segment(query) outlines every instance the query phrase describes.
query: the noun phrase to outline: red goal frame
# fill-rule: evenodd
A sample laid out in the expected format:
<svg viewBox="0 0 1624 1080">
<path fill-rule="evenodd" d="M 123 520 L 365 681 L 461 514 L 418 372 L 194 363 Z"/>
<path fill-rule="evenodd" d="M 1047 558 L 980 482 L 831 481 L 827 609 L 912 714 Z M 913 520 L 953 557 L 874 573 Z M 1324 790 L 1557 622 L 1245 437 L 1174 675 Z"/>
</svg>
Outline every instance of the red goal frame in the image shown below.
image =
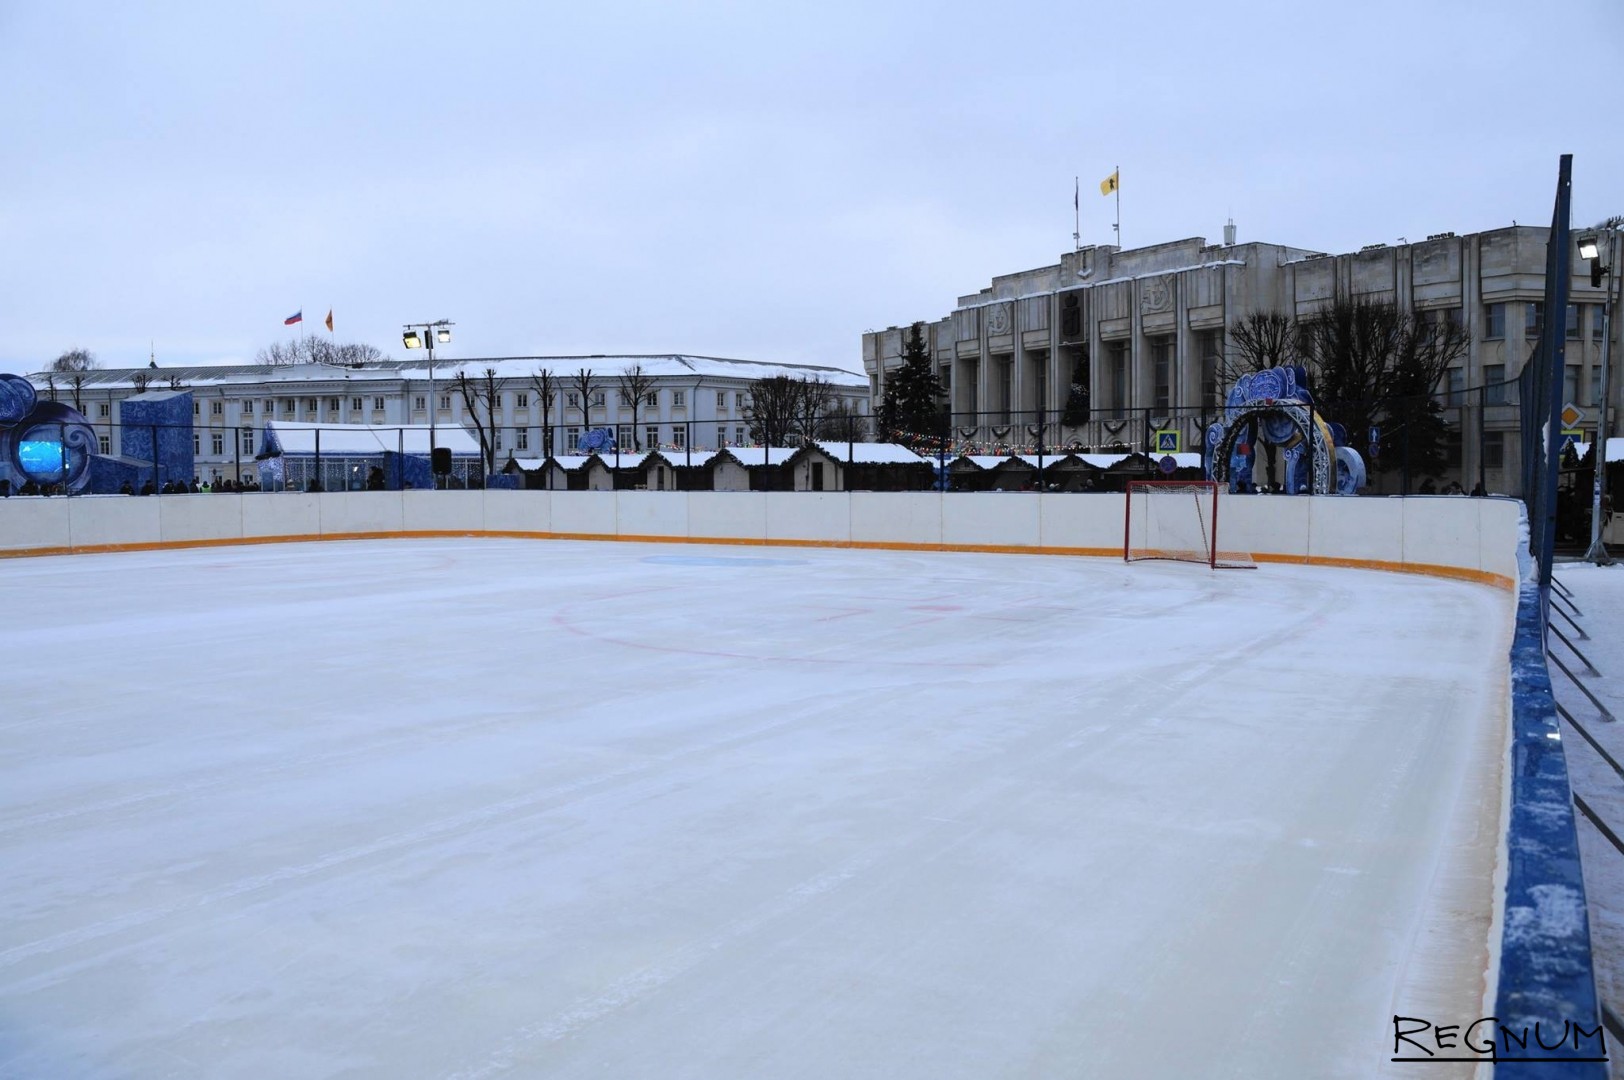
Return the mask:
<svg viewBox="0 0 1624 1080">
<path fill-rule="evenodd" d="M 1168 559 L 1177 561 L 1204 562 L 1210 569 L 1227 568 L 1256 568 L 1250 557 L 1235 553 L 1233 557 L 1220 558 L 1219 538 L 1219 483 L 1209 480 L 1129 480 L 1125 489 L 1124 534 L 1123 558 L 1125 562 L 1153 559 Z M 1209 530 L 1204 557 L 1193 558 L 1157 549 L 1134 549 L 1132 531 L 1134 497 L 1136 493 L 1156 489 L 1185 489 L 1195 497 L 1197 513 L 1204 504 L 1208 511 Z"/>
</svg>

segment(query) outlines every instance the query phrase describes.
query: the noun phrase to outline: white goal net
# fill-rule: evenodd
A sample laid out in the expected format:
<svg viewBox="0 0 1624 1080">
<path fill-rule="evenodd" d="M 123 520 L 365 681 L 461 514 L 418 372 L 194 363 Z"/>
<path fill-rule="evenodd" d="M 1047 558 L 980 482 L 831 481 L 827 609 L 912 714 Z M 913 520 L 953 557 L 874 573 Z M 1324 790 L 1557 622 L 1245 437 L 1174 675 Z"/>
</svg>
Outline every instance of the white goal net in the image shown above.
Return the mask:
<svg viewBox="0 0 1624 1080">
<path fill-rule="evenodd" d="M 1129 481 L 1126 494 L 1124 557 L 1126 561 L 1153 559 L 1199 562 L 1214 568 L 1252 568 L 1256 565 L 1248 552 L 1222 549 L 1219 539 L 1218 519 L 1219 503 L 1218 485 L 1211 481 Z"/>
</svg>

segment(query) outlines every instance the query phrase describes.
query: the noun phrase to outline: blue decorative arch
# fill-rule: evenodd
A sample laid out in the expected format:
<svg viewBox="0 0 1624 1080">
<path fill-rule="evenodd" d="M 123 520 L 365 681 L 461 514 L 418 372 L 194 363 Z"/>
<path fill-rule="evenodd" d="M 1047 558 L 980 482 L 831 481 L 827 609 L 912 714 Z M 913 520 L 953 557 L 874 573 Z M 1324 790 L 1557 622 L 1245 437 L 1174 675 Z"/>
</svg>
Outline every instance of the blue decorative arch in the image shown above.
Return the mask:
<svg viewBox="0 0 1624 1080">
<path fill-rule="evenodd" d="M 1335 488 L 1332 460 L 1334 448 L 1312 416 L 1310 407 L 1303 402 L 1275 401 L 1248 404 L 1226 411 L 1227 424 L 1215 442 L 1211 464 L 1212 479 L 1223 482 L 1230 477 L 1230 453 L 1238 437 L 1250 421 L 1256 419 L 1259 423 L 1261 436 L 1268 442 L 1308 448 L 1310 468 L 1310 492 L 1316 494 L 1330 494 Z"/>
<path fill-rule="evenodd" d="M 39 401 L 36 389 L 26 378 L 0 373 L 0 479 L 10 480 L 15 487 L 32 480 L 39 485 L 58 485 L 66 492 L 80 491 L 90 482 L 89 463 L 96 450 L 95 432 L 88 420 L 74 408 L 56 401 Z"/>
</svg>

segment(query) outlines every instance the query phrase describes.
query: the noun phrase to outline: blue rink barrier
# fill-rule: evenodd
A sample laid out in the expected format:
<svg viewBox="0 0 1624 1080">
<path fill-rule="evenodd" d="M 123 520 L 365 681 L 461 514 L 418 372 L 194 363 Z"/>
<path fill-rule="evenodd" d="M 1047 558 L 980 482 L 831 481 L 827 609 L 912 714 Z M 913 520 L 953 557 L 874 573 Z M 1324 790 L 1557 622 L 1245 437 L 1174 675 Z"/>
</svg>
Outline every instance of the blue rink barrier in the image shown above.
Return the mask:
<svg viewBox="0 0 1624 1080">
<path fill-rule="evenodd" d="M 1606 1044 L 1594 979 L 1586 902 L 1570 787 L 1545 652 L 1544 602 L 1532 572 L 1525 532 L 1518 558 L 1524 572 L 1519 587 L 1515 637 L 1511 651 L 1512 723 L 1510 798 L 1503 933 L 1495 1007 L 1495 1080 L 1529 1077 L 1606 1080 L 1605 1054 L 1619 1052 Z"/>
</svg>

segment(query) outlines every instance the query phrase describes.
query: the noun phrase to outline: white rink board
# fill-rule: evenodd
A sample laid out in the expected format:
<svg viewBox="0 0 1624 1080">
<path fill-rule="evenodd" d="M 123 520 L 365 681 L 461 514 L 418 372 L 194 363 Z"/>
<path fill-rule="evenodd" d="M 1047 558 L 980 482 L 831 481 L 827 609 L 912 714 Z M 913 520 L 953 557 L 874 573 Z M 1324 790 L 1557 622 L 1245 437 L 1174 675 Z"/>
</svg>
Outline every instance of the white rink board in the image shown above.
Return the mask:
<svg viewBox="0 0 1624 1080">
<path fill-rule="evenodd" d="M 1481 1014 L 1498 820 L 1511 597 L 1501 589 L 1425 577 L 1274 564 L 1246 572 L 1068 557 L 485 539 L 315 543 L 0 560 L 8 611 L 0 648 L 37 672 L 8 686 L 0 758 L 0 1075 L 31 1077 L 732 1077 L 1371 1076 L 1390 1066 L 1393 1013 L 1467 1022 Z"/>
</svg>

